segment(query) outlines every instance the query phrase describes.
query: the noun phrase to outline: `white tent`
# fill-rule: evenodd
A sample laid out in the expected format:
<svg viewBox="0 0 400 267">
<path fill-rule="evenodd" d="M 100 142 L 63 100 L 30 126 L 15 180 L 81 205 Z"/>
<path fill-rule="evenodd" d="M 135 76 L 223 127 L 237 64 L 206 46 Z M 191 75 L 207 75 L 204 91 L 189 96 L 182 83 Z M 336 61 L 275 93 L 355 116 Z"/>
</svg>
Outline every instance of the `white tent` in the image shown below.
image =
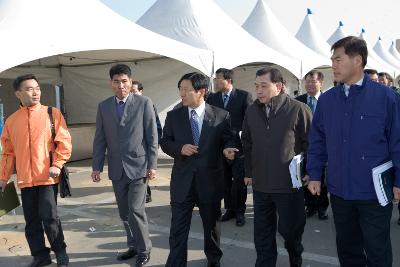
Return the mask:
<svg viewBox="0 0 400 267">
<path fill-rule="evenodd" d="M 391 75 L 395 75 L 398 71 L 395 66 L 392 65 L 383 59 L 376 53 L 372 47 L 367 41 L 365 37 L 366 34 L 365 29 L 361 29 L 360 37 L 364 39 L 367 43 L 368 51 L 368 62 L 373 60 L 373 63 L 369 64 L 369 66 L 379 71 L 384 71 L 390 73 Z M 376 61 L 377 65 L 373 65 Z"/>
<path fill-rule="evenodd" d="M 302 76 L 310 70 L 317 67 L 330 65 L 329 57 L 324 57 L 311 50 L 295 38 L 280 22 L 263 0 L 258 0 L 254 8 L 242 26 L 247 31 L 259 40 L 270 47 L 284 54 L 298 59 L 302 61 Z"/>
<path fill-rule="evenodd" d="M 327 43 L 331 46 L 337 41 L 343 38 L 348 36 L 349 35 L 345 33 L 343 29 L 343 24 L 341 20 L 338 27 L 335 31 L 329 38 L 327 41 Z"/>
<path fill-rule="evenodd" d="M 396 67 L 397 70 L 400 70 L 400 61 L 397 60 L 388 50 L 383 47 L 382 42 L 380 37 L 379 37 L 374 47 L 373 48 L 376 53 L 383 59 L 387 62 Z"/>
<path fill-rule="evenodd" d="M 117 56 L 127 59 L 142 59 L 158 57 L 162 55 L 184 62 L 206 73 L 211 72 L 211 57 L 210 52 L 200 50 L 164 37 L 149 31 L 137 25 L 117 14 L 97 0 L 87 0 L 83 1 L 75 0 L 38 0 L 34 1 L 26 0 L 3 0 L 0 9 L 0 32 L 3 40 L 0 44 L 0 72 L 15 66 L 34 60 L 55 55 L 80 51 L 89 51 L 117 49 L 127 51 Z M 94 64 L 105 62 L 115 59 L 113 51 L 101 52 L 90 55 L 86 54 L 70 57 L 58 57 L 58 59 L 52 59 L 51 65 L 58 65 Z"/>
<path fill-rule="evenodd" d="M 400 61 L 400 54 L 395 45 L 394 41 L 393 40 L 389 49 L 390 54 L 399 61 Z"/>
<path fill-rule="evenodd" d="M 330 51 L 330 47 L 324 38 L 318 30 L 316 26 L 311 17 L 312 13 L 311 9 L 307 9 L 307 14 L 304 19 L 297 33 L 296 34 L 296 38 L 309 48 L 314 51 L 325 57 L 330 58 L 331 54 Z"/>
<path fill-rule="evenodd" d="M 301 77 L 301 62 L 297 60 L 290 58 L 264 45 L 249 34 L 244 30 L 217 5 L 211 0 L 158 0 L 147 10 L 137 22 L 140 25 L 153 31 L 183 42 L 202 48 L 206 48 L 214 51 L 214 69 L 222 67 L 229 68 L 233 68 L 240 65 L 255 62 L 271 62 L 281 66 L 292 72 L 297 77 Z"/>
</svg>

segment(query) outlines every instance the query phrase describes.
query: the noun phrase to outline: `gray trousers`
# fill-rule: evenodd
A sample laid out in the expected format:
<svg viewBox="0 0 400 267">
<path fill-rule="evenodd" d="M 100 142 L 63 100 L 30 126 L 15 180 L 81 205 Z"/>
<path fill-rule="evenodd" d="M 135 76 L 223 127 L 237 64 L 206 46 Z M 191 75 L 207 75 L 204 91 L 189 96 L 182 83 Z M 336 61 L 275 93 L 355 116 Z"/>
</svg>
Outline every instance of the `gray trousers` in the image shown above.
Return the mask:
<svg viewBox="0 0 400 267">
<path fill-rule="evenodd" d="M 127 243 L 128 247 L 133 248 L 139 253 L 150 253 L 152 246 L 149 236 L 148 223 L 145 211 L 145 201 L 147 186 L 147 178 L 143 178 L 132 180 L 124 172 L 120 180 L 112 180 L 113 187 L 118 207 L 120 217 L 124 225 L 127 235 Z"/>
</svg>

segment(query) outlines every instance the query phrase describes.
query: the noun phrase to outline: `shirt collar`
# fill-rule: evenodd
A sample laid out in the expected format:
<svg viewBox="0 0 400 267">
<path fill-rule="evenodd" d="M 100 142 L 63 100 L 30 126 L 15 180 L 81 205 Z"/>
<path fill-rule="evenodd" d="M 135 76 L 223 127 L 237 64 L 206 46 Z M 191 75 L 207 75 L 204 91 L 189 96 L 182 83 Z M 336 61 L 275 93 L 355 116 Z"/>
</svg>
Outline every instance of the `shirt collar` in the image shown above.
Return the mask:
<svg viewBox="0 0 400 267">
<path fill-rule="evenodd" d="M 358 82 L 355 83 L 355 85 L 362 86 L 364 78 L 364 73 L 361 78 Z M 347 89 L 349 89 L 351 85 L 352 84 L 348 85 L 350 84 L 344 84 L 344 88 Z"/>
<path fill-rule="evenodd" d="M 228 92 L 224 93 L 222 93 L 222 96 L 227 95 L 230 97 L 231 91 L 232 93 L 232 87 Z"/>
<path fill-rule="evenodd" d="M 194 110 L 196 111 L 197 116 L 201 117 L 202 115 L 205 111 L 205 101 L 203 101 L 203 103 L 199 106 L 198 107 L 193 109 L 194 108 L 188 107 L 189 115 L 189 116 L 191 115 L 191 111 Z"/>
<path fill-rule="evenodd" d="M 314 96 L 316 100 L 318 100 L 321 94 L 321 91 L 320 91 Z M 313 96 L 310 96 L 308 93 L 307 96 L 308 99 L 311 97 Z"/>
<path fill-rule="evenodd" d="M 123 100 L 116 98 L 118 97 L 115 97 L 116 101 L 116 102 L 118 105 L 120 101 L 123 101 L 124 103 L 125 104 L 130 94 L 130 92 L 126 97 L 122 99 Z"/>
</svg>

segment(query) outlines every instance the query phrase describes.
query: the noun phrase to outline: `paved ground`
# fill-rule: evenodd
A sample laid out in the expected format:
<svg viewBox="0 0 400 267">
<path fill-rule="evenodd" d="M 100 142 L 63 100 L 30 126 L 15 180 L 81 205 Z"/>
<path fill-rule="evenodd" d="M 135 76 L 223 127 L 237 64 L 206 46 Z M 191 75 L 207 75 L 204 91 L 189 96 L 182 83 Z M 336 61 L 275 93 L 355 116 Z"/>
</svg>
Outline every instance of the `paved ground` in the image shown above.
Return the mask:
<svg viewBox="0 0 400 267">
<path fill-rule="evenodd" d="M 110 181 L 104 173 L 100 184 L 94 184 L 90 178 L 90 161 L 83 161 L 70 164 L 73 197 L 59 200 L 59 212 L 62 220 L 72 266 L 134 266 L 134 259 L 121 263 L 115 260 L 118 251 L 125 251 L 126 241 L 125 234 L 119 219 Z M 146 210 L 149 218 L 151 235 L 153 246 L 149 266 L 159 267 L 164 266 L 168 253 L 168 240 L 170 220 L 169 193 L 169 179 L 172 161 L 167 159 L 159 159 L 158 179 L 151 183 L 153 195 L 153 202 L 149 203 Z M 235 226 L 233 221 L 222 223 L 222 247 L 224 254 L 221 266 L 240 267 L 253 266 L 256 258 L 253 242 L 253 209 L 251 192 L 249 188 L 247 216 L 247 224 L 240 228 Z M 328 221 L 320 221 L 316 218 L 308 219 L 303 237 L 305 250 L 303 266 L 321 267 L 338 266 L 335 246 L 334 229 L 331 213 Z M 24 235 L 24 221 L 22 215 L 22 209 L 18 207 L 14 215 L 6 215 L 0 219 L 0 267 L 7 267 L 26 266 L 31 260 L 28 247 Z M 202 250 L 203 242 L 201 221 L 197 210 L 194 210 L 189 243 L 188 267 L 195 267 L 206 266 L 206 260 Z M 392 223 L 392 239 L 394 259 L 393 266 L 400 266 L 400 227 L 395 223 L 398 217 L 397 209 L 394 209 Z M 288 257 L 283 247 L 282 239 L 278 237 L 279 254 L 277 266 L 288 266 Z M 57 266 L 54 262 L 51 266 Z"/>
</svg>

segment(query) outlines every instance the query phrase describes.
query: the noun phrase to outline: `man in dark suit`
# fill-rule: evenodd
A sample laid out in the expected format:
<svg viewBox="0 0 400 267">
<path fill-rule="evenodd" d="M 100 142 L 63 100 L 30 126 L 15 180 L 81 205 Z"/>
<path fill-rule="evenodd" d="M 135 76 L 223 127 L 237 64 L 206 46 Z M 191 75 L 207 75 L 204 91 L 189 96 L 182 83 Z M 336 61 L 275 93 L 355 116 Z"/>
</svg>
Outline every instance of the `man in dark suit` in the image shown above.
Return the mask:
<svg viewBox="0 0 400 267">
<path fill-rule="evenodd" d="M 129 93 L 132 85 L 131 70 L 127 65 L 117 64 L 110 69 L 110 83 L 115 95 L 101 102 L 98 107 L 96 122 L 96 131 L 93 146 L 92 180 L 99 183 L 107 149 L 108 174 L 112 182 L 121 220 L 123 221 L 127 235 L 127 244 L 129 249 L 125 252 L 118 255 L 117 260 L 126 260 L 136 256 L 136 266 L 140 267 L 145 265 L 150 259 L 151 242 L 149 236 L 147 217 L 145 211 L 145 198 L 148 179 L 153 179 L 156 174 L 157 154 L 158 150 L 156 121 L 152 102 L 149 98 Z"/>
<path fill-rule="evenodd" d="M 296 99 L 308 105 L 314 115 L 317 104 L 318 99 L 321 94 L 321 89 L 323 84 L 324 76 L 322 72 L 314 70 L 312 70 L 305 75 L 305 88 L 308 93 L 298 96 Z M 324 182 L 321 188 L 321 195 L 315 195 L 311 194 L 309 190 L 304 190 L 306 213 L 307 217 L 311 217 L 317 213 L 320 220 L 328 220 L 327 209 L 329 205 L 329 200 L 327 194 L 327 188 Z M 322 180 L 324 180 L 325 174 Z"/>
<path fill-rule="evenodd" d="M 234 71 L 227 69 L 221 68 L 216 71 L 215 85 L 218 92 L 211 94 L 207 99 L 208 104 L 219 107 L 228 111 L 231 119 L 231 127 L 236 139 L 236 146 L 240 150 L 233 161 L 229 160 L 223 160 L 224 178 L 224 206 L 226 211 L 220 220 L 227 221 L 236 217 L 236 226 L 243 226 L 245 223 L 245 214 L 247 194 L 247 188 L 244 182 L 244 162 L 242 148 L 239 133 L 242 129 L 242 125 L 247 107 L 253 103 L 252 95 L 249 92 L 239 89 L 233 87 L 233 81 Z"/>
<path fill-rule="evenodd" d="M 204 249 L 208 262 L 208 266 L 220 266 L 219 262 L 223 252 L 219 247 L 220 232 L 217 222 L 220 212 L 219 208 L 223 193 L 222 168 L 222 162 L 223 154 L 233 160 L 237 148 L 228 148 L 232 142 L 232 134 L 230 130 L 230 121 L 228 112 L 205 103 L 204 97 L 209 86 L 209 79 L 201 73 L 194 73 L 181 81 L 179 90 L 183 106 L 168 112 L 163 131 L 163 136 L 160 144 L 163 151 L 174 158 L 174 164 L 172 169 L 170 189 L 172 217 L 169 241 L 170 247 L 170 253 L 166 265 L 168 267 L 184 267 L 187 263 L 187 243 L 193 207 L 197 204 L 203 222 L 204 236 Z"/>
</svg>

